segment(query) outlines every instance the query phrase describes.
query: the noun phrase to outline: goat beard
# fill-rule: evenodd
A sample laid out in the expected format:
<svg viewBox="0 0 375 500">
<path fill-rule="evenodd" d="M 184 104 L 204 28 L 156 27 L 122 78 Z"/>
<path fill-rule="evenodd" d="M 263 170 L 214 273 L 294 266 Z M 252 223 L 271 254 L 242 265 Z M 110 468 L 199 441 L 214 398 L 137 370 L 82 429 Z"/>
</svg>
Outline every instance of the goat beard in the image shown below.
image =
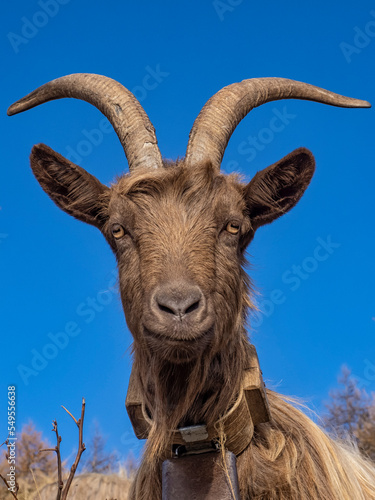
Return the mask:
<svg viewBox="0 0 375 500">
<path fill-rule="evenodd" d="M 213 340 L 197 358 L 184 363 L 174 363 L 167 359 L 157 356 L 146 348 L 134 345 L 134 369 L 139 381 L 145 405 L 152 418 L 152 423 L 145 452 L 145 458 L 148 463 L 156 465 L 159 461 L 171 456 L 172 432 L 182 426 L 201 424 L 212 425 L 229 410 L 236 400 L 241 387 L 243 371 L 247 366 L 249 342 L 243 324 L 243 318 L 240 313 L 232 325 L 224 325 L 221 331 L 216 331 Z"/>
</svg>

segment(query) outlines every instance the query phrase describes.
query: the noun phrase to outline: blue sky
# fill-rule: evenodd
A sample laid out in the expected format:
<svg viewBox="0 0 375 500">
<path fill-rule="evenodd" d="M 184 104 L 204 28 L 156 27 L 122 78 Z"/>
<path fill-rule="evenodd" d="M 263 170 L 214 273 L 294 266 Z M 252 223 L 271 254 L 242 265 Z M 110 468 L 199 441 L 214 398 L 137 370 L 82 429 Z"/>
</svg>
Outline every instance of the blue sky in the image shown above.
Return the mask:
<svg viewBox="0 0 375 500">
<path fill-rule="evenodd" d="M 0 300 L 3 355 L 1 365 L 0 442 L 6 435 L 6 385 L 17 384 L 17 429 L 30 418 L 48 437 L 52 418 L 59 420 L 64 455 L 70 455 L 76 443 L 74 424 L 60 407 L 61 403 L 78 416 L 82 395 L 87 399 L 86 432 L 88 437 L 96 419 L 108 440 L 108 445 L 125 456 L 130 448 L 137 454 L 141 447 L 133 435 L 124 404 L 131 363 L 129 352 L 131 339 L 114 286 L 115 259 L 99 231 L 68 216 L 55 207 L 33 178 L 27 158 L 34 143 L 43 142 L 71 158 L 107 184 L 127 166 L 119 141 L 96 108 L 76 100 L 55 101 L 8 119 L 5 111 L 11 103 L 47 81 L 66 74 L 84 72 L 104 74 L 118 80 L 137 95 L 155 127 L 162 155 L 172 158 L 184 155 L 190 126 L 206 101 L 223 86 L 249 77 L 278 76 L 300 80 L 375 103 L 375 9 L 372 1 L 330 3 L 324 2 L 251 2 L 245 0 L 158 2 L 90 2 L 86 0 L 21 1 L 2 4 L 1 29 L 2 64 L 1 119 L 4 140 L 0 188 Z M 375 178 L 374 109 L 341 109 L 303 101 L 279 101 L 255 110 L 241 123 L 233 135 L 223 161 L 223 171 L 239 171 L 248 178 L 299 146 L 309 147 L 315 155 L 318 170 L 302 201 L 287 215 L 259 231 L 249 250 L 250 269 L 264 314 L 254 317 L 252 339 L 256 345 L 267 386 L 305 399 L 319 411 L 343 364 L 349 365 L 367 391 L 375 390 L 374 197 Z M 273 116 L 282 116 L 284 127 L 272 132 Z M 255 136 L 259 148 L 252 150 L 249 143 Z M 47 348 L 54 338 L 61 348 Z M 21 376 L 22 366 L 35 372 Z"/>
</svg>

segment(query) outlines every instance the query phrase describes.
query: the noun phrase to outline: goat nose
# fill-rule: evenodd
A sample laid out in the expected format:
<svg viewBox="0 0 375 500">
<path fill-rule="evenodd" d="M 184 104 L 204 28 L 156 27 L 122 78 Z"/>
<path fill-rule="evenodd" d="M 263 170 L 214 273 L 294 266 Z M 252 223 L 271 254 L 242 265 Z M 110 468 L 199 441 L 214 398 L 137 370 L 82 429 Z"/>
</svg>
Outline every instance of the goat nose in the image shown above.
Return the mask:
<svg viewBox="0 0 375 500">
<path fill-rule="evenodd" d="M 185 285 L 179 286 L 167 285 L 160 288 L 155 295 L 155 305 L 159 311 L 181 319 L 185 316 L 191 315 L 194 312 L 198 311 L 202 305 L 203 299 L 203 295 L 199 287 L 194 285 Z"/>
</svg>

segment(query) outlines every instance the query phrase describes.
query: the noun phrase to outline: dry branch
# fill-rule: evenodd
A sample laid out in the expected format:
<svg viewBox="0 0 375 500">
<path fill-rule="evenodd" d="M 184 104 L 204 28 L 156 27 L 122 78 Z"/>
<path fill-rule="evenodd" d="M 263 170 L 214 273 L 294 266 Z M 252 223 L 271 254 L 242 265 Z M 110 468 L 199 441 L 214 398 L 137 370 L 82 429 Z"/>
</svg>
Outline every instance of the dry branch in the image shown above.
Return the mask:
<svg viewBox="0 0 375 500">
<path fill-rule="evenodd" d="M 83 442 L 83 428 L 85 408 L 85 400 L 83 397 L 82 400 L 81 417 L 77 420 L 63 405 L 62 407 L 71 417 L 76 424 L 79 430 L 79 444 L 77 454 L 74 462 L 70 470 L 69 476 L 65 484 L 65 486 L 62 478 L 62 466 L 60 448 L 60 444 L 62 439 L 58 432 L 58 427 L 56 419 L 53 422 L 53 427 L 52 431 L 56 433 L 56 437 L 57 443 L 55 448 L 47 448 L 39 450 L 39 452 L 45 452 L 52 451 L 56 452 L 58 468 L 58 490 L 56 500 L 67 500 L 68 492 L 72 482 L 83 452 L 86 448 Z"/>
<path fill-rule="evenodd" d="M 0 478 L 2 479 L 6 486 L 8 491 L 10 492 L 15 499 L 18 499 L 17 494 L 13 492 L 13 491 L 9 489 L 9 486 L 7 481 L 0 473 Z M 18 493 L 18 483 L 16 486 L 17 491 Z"/>
<path fill-rule="evenodd" d="M 82 454 L 85 449 L 85 445 L 83 442 L 83 428 L 85 408 L 85 400 L 83 397 L 82 401 L 81 416 L 78 422 L 71 413 L 67 409 L 63 407 L 72 418 L 75 422 L 79 430 L 79 444 L 77 454 L 74 462 L 71 468 L 69 476 L 67 480 L 64 488 L 62 492 L 61 500 L 66 500 L 68 493 L 70 487 L 72 482 L 80 460 Z"/>
<path fill-rule="evenodd" d="M 9 485 L 7 480 L 5 479 L 1 473 L 0 476 L 0 477 L 5 484 L 8 490 L 16 500 L 18 499 L 17 495 L 19 490 L 19 485 L 17 482 L 17 480 L 15 480 L 15 484 L 16 492 L 13 492 L 13 491 L 9 489 Z M 7 447 L 8 448 L 9 441 L 8 437 L 0 446 L 1 447 L 5 444 Z M 6 451 L 5 456 L 7 460 L 9 457 L 8 453 Z"/>
</svg>

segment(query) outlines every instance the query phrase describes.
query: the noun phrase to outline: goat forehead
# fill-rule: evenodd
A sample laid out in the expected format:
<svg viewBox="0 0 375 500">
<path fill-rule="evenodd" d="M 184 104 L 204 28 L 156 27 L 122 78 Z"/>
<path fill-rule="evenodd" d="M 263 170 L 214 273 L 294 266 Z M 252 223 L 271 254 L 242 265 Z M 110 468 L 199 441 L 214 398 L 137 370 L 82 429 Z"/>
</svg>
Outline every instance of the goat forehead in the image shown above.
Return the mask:
<svg viewBox="0 0 375 500">
<path fill-rule="evenodd" d="M 165 176 L 159 175 L 147 177 L 143 175 L 137 179 L 122 178 L 115 188 L 114 205 L 118 211 L 122 211 L 120 206 L 130 208 L 134 215 L 134 224 L 143 226 L 149 224 L 156 230 L 163 225 L 170 229 L 178 227 L 180 231 L 184 229 L 188 231 L 196 227 L 211 226 L 221 223 L 223 219 L 233 216 L 241 216 L 244 212 L 246 207 L 242 195 L 242 187 L 234 176 L 222 176 L 210 177 L 194 176 L 194 170 L 190 175 L 180 169 Z"/>
</svg>

